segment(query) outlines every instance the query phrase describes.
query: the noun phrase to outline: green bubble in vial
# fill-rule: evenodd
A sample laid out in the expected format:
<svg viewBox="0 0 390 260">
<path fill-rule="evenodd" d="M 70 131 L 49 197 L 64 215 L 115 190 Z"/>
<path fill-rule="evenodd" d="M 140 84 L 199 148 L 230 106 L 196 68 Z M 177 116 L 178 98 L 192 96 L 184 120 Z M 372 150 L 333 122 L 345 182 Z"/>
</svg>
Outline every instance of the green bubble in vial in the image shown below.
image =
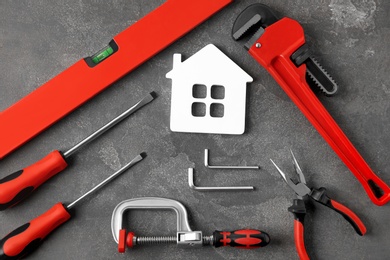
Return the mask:
<svg viewBox="0 0 390 260">
<path fill-rule="evenodd" d="M 96 54 L 92 57 L 92 61 L 96 64 L 100 63 L 100 62 L 108 57 L 114 52 L 112 47 L 111 46 L 107 46 L 107 47 L 103 49 Z"/>
</svg>

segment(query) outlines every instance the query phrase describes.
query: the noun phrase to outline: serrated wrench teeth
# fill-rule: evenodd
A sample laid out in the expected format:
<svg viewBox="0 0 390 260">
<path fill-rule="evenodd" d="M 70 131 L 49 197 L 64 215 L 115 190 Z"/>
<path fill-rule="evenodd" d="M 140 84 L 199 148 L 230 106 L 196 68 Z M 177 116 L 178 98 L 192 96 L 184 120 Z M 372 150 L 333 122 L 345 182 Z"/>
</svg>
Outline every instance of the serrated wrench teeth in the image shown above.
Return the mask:
<svg viewBox="0 0 390 260">
<path fill-rule="evenodd" d="M 235 32 L 233 32 L 233 38 L 236 40 L 240 39 L 247 31 L 259 22 L 261 21 L 261 17 L 259 14 L 255 14 L 251 19 Z"/>
<path fill-rule="evenodd" d="M 305 62 L 305 63 L 307 67 L 307 73 L 311 80 L 314 82 L 315 86 L 319 88 L 324 94 L 328 96 L 332 96 L 336 94 L 338 90 L 338 85 L 325 69 L 321 66 L 317 60 L 311 57 L 309 57 Z"/>
</svg>

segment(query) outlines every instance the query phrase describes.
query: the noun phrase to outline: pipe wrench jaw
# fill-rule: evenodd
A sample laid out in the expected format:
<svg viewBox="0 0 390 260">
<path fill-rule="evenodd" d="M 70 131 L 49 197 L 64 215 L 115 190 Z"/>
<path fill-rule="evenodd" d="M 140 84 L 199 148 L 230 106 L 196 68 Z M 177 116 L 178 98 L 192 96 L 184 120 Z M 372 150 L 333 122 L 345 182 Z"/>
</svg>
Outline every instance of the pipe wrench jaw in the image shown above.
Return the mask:
<svg viewBox="0 0 390 260">
<path fill-rule="evenodd" d="M 240 14 L 233 25 L 232 34 L 233 39 L 237 41 L 247 41 L 243 46 L 248 50 L 252 47 L 255 42 L 259 39 L 264 32 L 265 28 L 271 25 L 279 20 L 272 10 L 268 6 L 261 4 L 253 4 L 248 7 L 243 11 Z"/>
<path fill-rule="evenodd" d="M 280 18 L 272 9 L 262 4 L 255 4 L 246 8 L 238 17 L 233 25 L 232 36 L 236 41 L 246 41 L 244 47 L 249 51 L 253 48 L 261 48 L 262 46 L 260 39 L 266 31 L 266 28 L 285 19 Z M 338 85 L 328 73 L 312 56 L 307 44 L 303 41 L 302 45 L 297 46 L 294 52 L 289 55 L 290 59 L 297 68 L 304 64 L 306 65 L 306 81 L 312 89 L 317 89 L 325 95 L 328 96 L 332 96 L 336 94 L 338 90 Z M 293 37 L 297 36 L 286 31 L 286 34 L 280 35 L 280 39 L 272 38 L 273 41 L 285 41 L 287 37 Z M 272 51 L 283 51 L 294 46 L 286 46 L 284 50 L 278 50 L 271 48 Z M 276 44 L 268 39 L 266 43 L 272 45 Z M 278 55 L 285 55 L 286 53 L 279 52 L 274 54 Z M 297 39 L 290 39 L 295 43 L 299 40 Z M 288 23 L 284 23 L 289 27 Z"/>
</svg>

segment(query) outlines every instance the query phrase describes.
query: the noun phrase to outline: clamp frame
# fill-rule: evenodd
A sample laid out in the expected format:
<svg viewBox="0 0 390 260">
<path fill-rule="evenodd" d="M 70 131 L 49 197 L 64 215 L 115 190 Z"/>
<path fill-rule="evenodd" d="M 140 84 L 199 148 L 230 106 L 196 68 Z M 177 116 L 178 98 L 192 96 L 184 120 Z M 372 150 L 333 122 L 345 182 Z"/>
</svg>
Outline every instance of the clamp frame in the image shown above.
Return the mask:
<svg viewBox="0 0 390 260">
<path fill-rule="evenodd" d="M 111 228 L 114 239 L 119 244 L 120 231 L 123 226 L 123 215 L 127 210 L 136 209 L 170 209 L 175 211 L 177 215 L 177 230 L 176 239 L 177 245 L 182 246 L 203 246 L 203 236 L 201 231 L 192 231 L 189 225 L 187 211 L 183 204 L 177 201 L 169 199 L 156 197 L 144 197 L 146 198 L 141 198 L 126 200 L 118 204 L 114 210 L 112 215 Z"/>
</svg>

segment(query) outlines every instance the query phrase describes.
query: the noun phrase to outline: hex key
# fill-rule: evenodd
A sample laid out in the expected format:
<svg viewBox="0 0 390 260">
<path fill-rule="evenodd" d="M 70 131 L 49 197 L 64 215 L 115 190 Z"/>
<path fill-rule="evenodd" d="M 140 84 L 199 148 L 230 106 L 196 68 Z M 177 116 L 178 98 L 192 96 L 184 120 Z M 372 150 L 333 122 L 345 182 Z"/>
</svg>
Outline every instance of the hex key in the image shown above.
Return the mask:
<svg viewBox="0 0 390 260">
<path fill-rule="evenodd" d="M 209 164 L 209 149 L 205 149 L 204 157 L 204 161 L 205 167 L 212 169 L 258 169 L 261 167 L 257 166 L 230 166 L 226 165 L 222 166 L 213 166 Z"/>
<path fill-rule="evenodd" d="M 252 186 L 241 186 L 223 187 L 199 187 L 194 184 L 194 172 L 193 174 L 194 169 L 193 168 L 189 168 L 188 171 L 188 182 L 191 189 L 201 191 L 219 191 L 238 190 L 254 190 L 254 187 Z"/>
</svg>

